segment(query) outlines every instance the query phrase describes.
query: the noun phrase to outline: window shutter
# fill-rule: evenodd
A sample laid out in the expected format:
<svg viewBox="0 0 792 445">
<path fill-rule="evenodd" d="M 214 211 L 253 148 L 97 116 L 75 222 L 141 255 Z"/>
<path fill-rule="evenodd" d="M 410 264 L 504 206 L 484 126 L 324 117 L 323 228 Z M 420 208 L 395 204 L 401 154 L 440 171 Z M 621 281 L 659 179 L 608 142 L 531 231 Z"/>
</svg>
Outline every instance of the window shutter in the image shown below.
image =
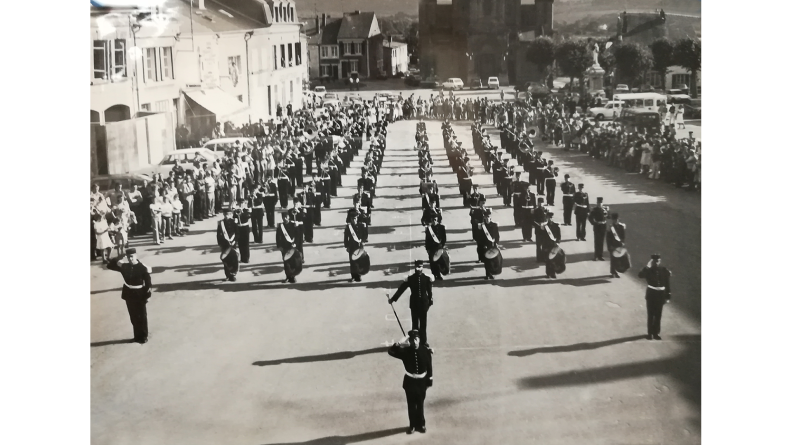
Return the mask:
<svg viewBox="0 0 792 445">
<path fill-rule="evenodd" d="M 341 56 L 344 56 L 345 54 L 344 47 L 346 46 L 342 43 L 340 43 L 339 46 L 340 47 L 339 50 Z"/>
</svg>

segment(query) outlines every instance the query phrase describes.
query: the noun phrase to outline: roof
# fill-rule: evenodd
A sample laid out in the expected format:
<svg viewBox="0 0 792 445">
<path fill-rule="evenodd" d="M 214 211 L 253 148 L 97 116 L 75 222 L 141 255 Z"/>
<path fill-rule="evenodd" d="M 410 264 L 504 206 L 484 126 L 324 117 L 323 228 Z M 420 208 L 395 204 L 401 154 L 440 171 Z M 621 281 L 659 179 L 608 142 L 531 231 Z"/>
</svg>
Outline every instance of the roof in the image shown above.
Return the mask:
<svg viewBox="0 0 792 445">
<path fill-rule="evenodd" d="M 307 37 L 308 43 L 310 45 L 333 45 L 338 43 L 338 36 L 342 21 L 342 19 L 328 19 L 325 27 L 321 27 L 318 33 L 316 33 Z"/>
<path fill-rule="evenodd" d="M 338 39 L 365 39 L 369 37 L 369 34 L 372 28 L 372 24 L 376 18 L 374 12 L 358 12 L 345 15 L 341 20 L 341 26 L 338 35 Z"/>
<path fill-rule="evenodd" d="M 384 47 L 395 48 L 406 46 L 407 46 L 407 44 L 402 42 L 392 41 L 394 42 L 384 41 L 383 44 Z"/>
<path fill-rule="evenodd" d="M 211 33 L 248 30 L 269 27 L 272 23 L 271 13 L 267 4 L 256 0 L 205 0 L 205 10 L 199 10 L 195 1 L 191 14 L 190 0 L 163 0 L 163 10 L 177 20 L 182 26 L 182 30 L 189 30 L 192 15 L 192 27 L 194 33 Z"/>
</svg>

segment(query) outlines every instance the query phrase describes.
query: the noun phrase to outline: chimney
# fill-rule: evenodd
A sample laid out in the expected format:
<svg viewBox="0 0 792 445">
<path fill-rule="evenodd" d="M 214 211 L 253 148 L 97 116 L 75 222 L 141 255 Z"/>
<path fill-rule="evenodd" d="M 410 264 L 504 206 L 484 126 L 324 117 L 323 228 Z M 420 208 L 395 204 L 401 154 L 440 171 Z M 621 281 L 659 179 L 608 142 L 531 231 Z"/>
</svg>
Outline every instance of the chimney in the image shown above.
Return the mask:
<svg viewBox="0 0 792 445">
<path fill-rule="evenodd" d="M 322 28 L 326 27 L 327 21 L 327 15 L 324 13 L 322 13 L 322 19 L 321 24 Z"/>
<path fill-rule="evenodd" d="M 198 0 L 198 9 L 200 10 L 204 10 L 206 9 L 205 4 L 205 0 Z"/>
<path fill-rule="evenodd" d="M 320 23 L 318 13 L 315 18 L 315 26 L 316 30 L 319 30 L 319 25 Z"/>
</svg>

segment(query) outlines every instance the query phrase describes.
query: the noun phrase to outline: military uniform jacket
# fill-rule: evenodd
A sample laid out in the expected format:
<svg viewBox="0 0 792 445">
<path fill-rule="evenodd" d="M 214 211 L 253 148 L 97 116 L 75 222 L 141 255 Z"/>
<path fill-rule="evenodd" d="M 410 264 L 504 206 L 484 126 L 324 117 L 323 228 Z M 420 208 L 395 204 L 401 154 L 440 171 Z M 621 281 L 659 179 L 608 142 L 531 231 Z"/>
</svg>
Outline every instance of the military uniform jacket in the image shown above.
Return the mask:
<svg viewBox="0 0 792 445">
<path fill-rule="evenodd" d="M 587 216 L 589 212 L 589 203 L 588 194 L 585 192 L 576 192 L 573 197 L 575 204 L 575 214 L 578 215 Z"/>
<path fill-rule="evenodd" d="M 362 246 L 362 242 L 367 238 L 361 229 L 366 229 L 366 223 L 359 223 L 358 227 L 354 227 L 351 223 L 347 223 L 345 227 L 344 238 L 344 245 L 347 251 L 351 252 L 358 249 Z M 357 239 L 356 241 L 355 236 Z"/>
<path fill-rule="evenodd" d="M 608 213 L 604 208 L 600 207 L 596 207 L 591 210 L 588 218 L 590 223 L 595 226 L 603 226 L 607 223 L 607 219 Z"/>
<path fill-rule="evenodd" d="M 500 241 L 498 224 L 492 221 L 488 223 L 482 223 L 480 229 L 475 232 L 478 237 L 476 240 L 477 244 L 490 248 L 492 247 Z M 488 239 L 484 231 L 485 226 L 492 240 Z"/>
<path fill-rule="evenodd" d="M 419 309 L 428 310 L 433 303 L 432 294 L 432 286 L 433 278 L 421 273 L 414 273 L 407 276 L 393 297 L 393 301 L 397 301 L 404 292 L 409 289 L 411 293 L 410 298 L 410 309 Z"/>
<path fill-rule="evenodd" d="M 217 235 L 217 240 L 218 244 L 223 251 L 231 247 L 235 247 L 237 244 L 236 236 L 238 228 L 236 223 L 233 220 L 225 219 L 218 222 Z"/>
<path fill-rule="evenodd" d="M 561 187 L 561 191 L 564 196 L 565 200 L 567 197 L 566 195 L 572 195 L 567 198 L 573 198 L 575 193 L 575 187 L 573 183 L 569 182 L 563 182 L 560 187 Z"/>
<path fill-rule="evenodd" d="M 425 246 L 430 252 L 435 250 L 444 246 L 446 242 L 446 233 L 445 226 L 441 224 L 438 224 L 434 226 L 428 225 L 425 229 Z M 437 241 L 433 238 L 430 232 L 430 228 L 434 234 Z"/>
<path fill-rule="evenodd" d="M 140 262 L 133 264 L 127 263 L 117 264 L 121 257 L 117 257 L 108 263 L 108 269 L 115 271 L 120 272 L 123 278 L 124 284 L 121 297 L 125 300 L 147 300 L 151 295 L 151 286 L 150 269 Z"/>
<path fill-rule="evenodd" d="M 430 192 L 423 194 L 422 199 L 422 208 L 425 210 L 433 207 L 439 210 L 440 206 L 440 201 L 439 196 L 435 193 Z"/>
<path fill-rule="evenodd" d="M 299 238 L 300 234 L 297 226 L 293 221 L 288 223 L 278 223 L 276 230 L 276 244 L 278 248 L 285 251 L 292 248 L 292 243 L 299 245 L 301 241 Z"/>
<path fill-rule="evenodd" d="M 612 252 L 615 248 L 624 246 L 626 235 L 626 224 L 619 222 L 611 225 L 606 235 L 606 241 L 609 252 Z"/>
<path fill-rule="evenodd" d="M 671 272 L 666 268 L 662 266 L 652 267 L 645 267 L 638 274 L 639 278 L 645 279 L 647 283 L 646 299 L 659 299 L 670 300 L 671 296 L 670 280 Z"/>
<path fill-rule="evenodd" d="M 411 346 L 403 347 L 398 344 L 393 344 L 388 351 L 389 355 L 402 361 L 406 372 L 417 375 L 427 373 L 423 379 L 417 379 L 405 375 L 403 382 L 403 388 L 406 389 L 417 387 L 422 387 L 431 386 L 433 377 L 432 360 L 431 352 L 424 344 L 420 344 L 417 349 Z"/>
</svg>

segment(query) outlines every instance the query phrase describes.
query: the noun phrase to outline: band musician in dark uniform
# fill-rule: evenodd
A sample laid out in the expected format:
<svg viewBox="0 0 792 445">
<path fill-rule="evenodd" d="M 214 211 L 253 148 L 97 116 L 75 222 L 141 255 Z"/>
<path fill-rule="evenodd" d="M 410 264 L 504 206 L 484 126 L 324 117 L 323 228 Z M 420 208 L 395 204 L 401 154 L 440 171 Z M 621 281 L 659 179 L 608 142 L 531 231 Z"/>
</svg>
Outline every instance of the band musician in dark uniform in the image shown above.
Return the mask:
<svg viewBox="0 0 792 445">
<path fill-rule="evenodd" d="M 571 226 L 572 217 L 572 212 L 575 207 L 574 195 L 575 193 L 575 185 L 569 181 L 570 175 L 565 173 L 564 177 L 564 181 L 561 185 L 563 210 L 563 218 L 565 226 Z"/>
<path fill-rule="evenodd" d="M 352 255 L 355 251 L 363 246 L 365 239 L 358 224 L 358 217 L 356 213 L 353 213 L 348 215 L 344 233 L 344 244 L 349 256 L 351 277 L 352 277 L 350 281 L 361 282 L 361 276 L 351 272 L 355 269 L 352 263 Z M 365 227 L 365 223 L 361 223 Z"/>
<path fill-rule="evenodd" d="M 411 435 L 417 430 L 422 433 L 426 433 L 424 410 L 424 403 L 427 388 L 433 385 L 432 355 L 426 344 L 420 340 L 418 330 L 409 330 L 408 336 L 391 346 L 388 351 L 389 355 L 402 361 L 405 371 L 402 388 L 404 389 L 408 406 L 408 414 L 410 425 L 406 433 Z"/>
<path fill-rule="evenodd" d="M 616 248 L 625 246 L 626 236 L 626 224 L 620 222 L 618 213 L 612 213 L 611 216 L 612 221 L 611 226 L 608 230 L 606 235 L 607 247 L 610 254 L 610 270 L 612 278 L 620 278 L 619 272 L 615 270 L 613 253 Z"/>
<path fill-rule="evenodd" d="M 136 248 L 130 248 L 125 250 L 126 262 L 119 264 L 120 256 L 111 260 L 106 268 L 121 273 L 124 284 L 122 290 L 121 298 L 125 301 L 133 328 L 134 341 L 144 345 L 148 340 L 148 329 L 146 305 L 152 294 L 151 289 L 152 285 L 150 275 L 151 269 L 136 259 Z"/>
<path fill-rule="evenodd" d="M 596 207 L 591 210 L 588 218 L 593 227 L 594 237 L 594 249 L 595 261 L 605 261 L 603 256 L 605 237 L 607 230 L 608 211 L 602 206 L 603 198 L 598 196 Z"/>
<path fill-rule="evenodd" d="M 224 219 L 218 222 L 217 235 L 217 240 L 218 244 L 221 249 L 221 260 L 223 263 L 226 281 L 236 281 L 236 276 L 239 271 L 239 254 L 237 240 L 237 225 L 233 218 L 233 212 L 230 207 L 224 210 Z"/>
<path fill-rule="evenodd" d="M 388 300 L 390 304 L 395 303 L 408 288 L 411 292 L 410 299 L 410 306 L 412 322 L 412 329 L 417 329 L 420 334 L 420 339 L 422 344 L 429 348 L 427 337 L 427 314 L 429 309 L 433 304 L 433 299 L 432 288 L 433 278 L 423 274 L 423 260 L 415 260 L 415 273 L 406 277 L 392 298 Z"/>
<path fill-rule="evenodd" d="M 576 229 L 576 239 L 579 241 L 586 241 L 586 224 L 589 211 L 590 212 L 588 194 L 583 191 L 584 184 L 578 184 L 578 192 L 575 193 L 573 198 L 575 205 Z"/>
<path fill-rule="evenodd" d="M 645 279 L 647 283 L 647 289 L 645 294 L 647 311 L 647 326 L 648 332 L 647 339 L 661 340 L 660 334 L 662 313 L 664 304 L 670 303 L 671 297 L 671 291 L 670 282 L 671 272 L 666 268 L 660 265 L 661 259 L 660 254 L 652 254 L 650 262 L 638 273 L 639 278 Z"/>
<path fill-rule="evenodd" d="M 291 215 L 287 212 L 282 212 L 282 218 L 283 222 L 277 225 L 276 232 L 276 245 L 281 252 L 282 255 L 293 248 L 297 249 L 297 240 L 300 235 L 299 229 L 295 223 L 291 221 Z M 295 283 L 297 279 L 293 276 L 289 276 L 288 269 L 284 268 L 286 275 L 284 282 Z"/>
<path fill-rule="evenodd" d="M 438 217 L 434 216 L 431 220 L 430 224 L 425 227 L 425 247 L 430 260 L 430 268 L 433 275 L 436 280 L 443 280 L 442 276 L 436 263 L 432 262 L 432 254 L 438 249 L 444 248 L 446 241 L 446 233 L 445 226 L 439 223 Z"/>
<path fill-rule="evenodd" d="M 537 242 L 542 244 L 544 251 L 543 255 L 545 259 L 545 269 L 547 278 L 557 278 L 555 263 L 547 257 L 552 249 L 560 243 L 561 239 L 561 233 L 559 225 L 554 221 L 552 219 L 554 212 L 547 212 L 546 215 L 547 221 L 543 226 L 541 231 L 537 231 Z"/>
<path fill-rule="evenodd" d="M 497 245 L 500 241 L 498 225 L 497 223 L 491 220 L 491 210 L 488 208 L 484 214 L 484 221 L 480 224 L 476 234 L 477 236 L 476 240 L 477 246 L 478 260 L 484 263 L 485 267 L 485 280 L 495 279 L 485 259 L 485 253 L 491 248 Z"/>
</svg>

